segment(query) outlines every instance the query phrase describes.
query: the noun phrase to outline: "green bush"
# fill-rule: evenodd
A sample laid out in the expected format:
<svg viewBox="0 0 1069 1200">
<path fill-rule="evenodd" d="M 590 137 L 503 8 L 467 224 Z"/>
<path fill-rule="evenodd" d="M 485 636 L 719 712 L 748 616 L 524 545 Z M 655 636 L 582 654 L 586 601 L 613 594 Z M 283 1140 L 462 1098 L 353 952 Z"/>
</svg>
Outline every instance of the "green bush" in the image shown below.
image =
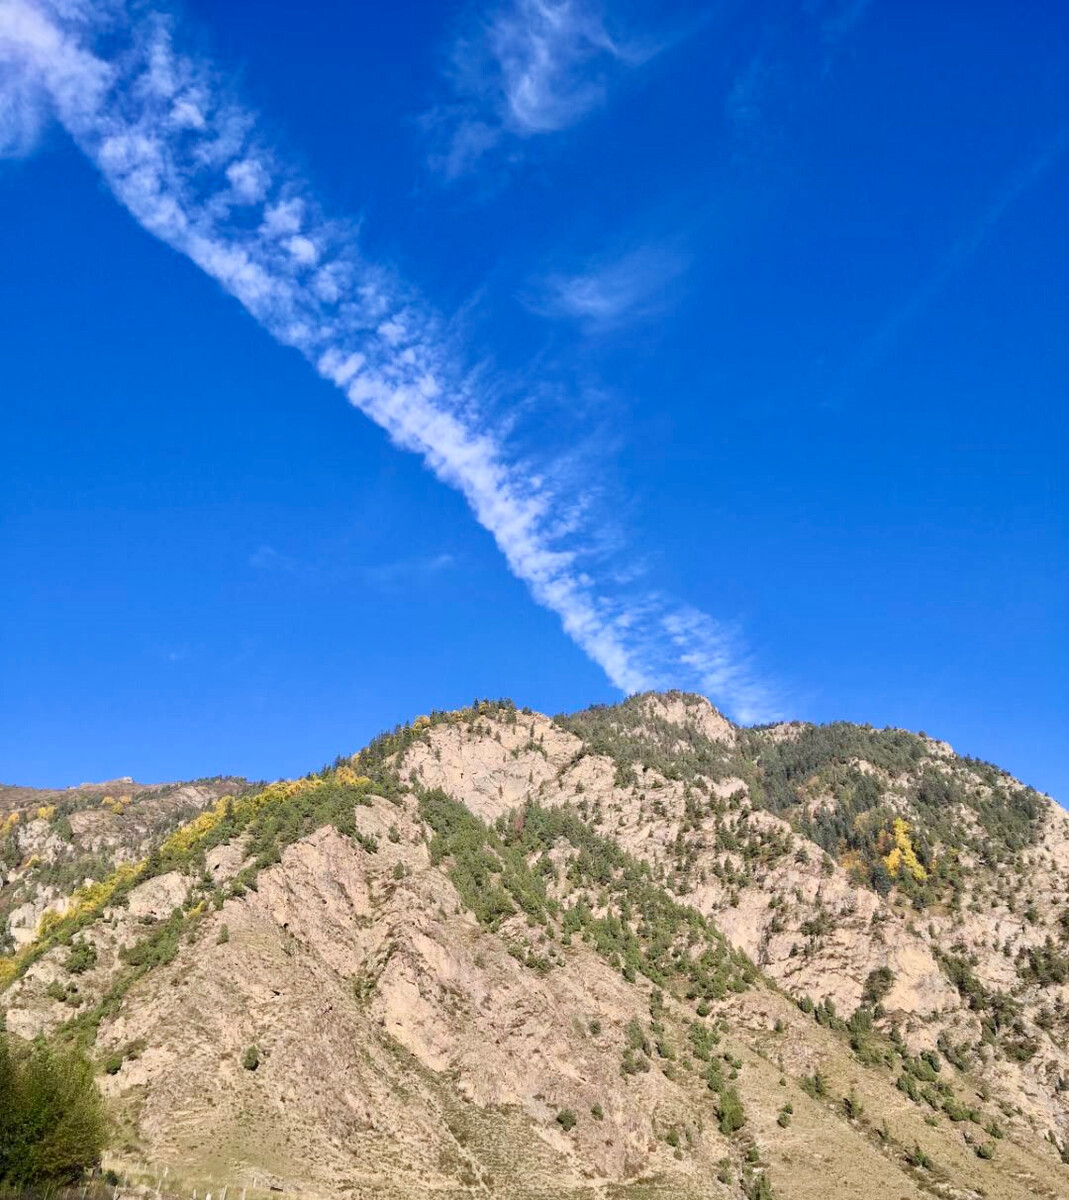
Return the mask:
<svg viewBox="0 0 1069 1200">
<path fill-rule="evenodd" d="M 70 973 L 78 975 L 90 969 L 97 963 L 97 952 L 95 947 L 92 943 L 82 939 L 72 943 L 71 947 L 66 959 L 65 966 Z"/>
<path fill-rule="evenodd" d="M 729 1135 L 742 1128 L 745 1123 L 745 1114 L 742 1103 L 736 1090 L 732 1088 L 727 1088 L 721 1093 L 717 1109 L 717 1115 L 719 1119 L 719 1129 L 722 1134 Z"/>
<path fill-rule="evenodd" d="M 16 1045 L 0 1032 L 0 1182 L 20 1188 L 70 1182 L 98 1163 L 106 1141 L 106 1120 L 102 1102 L 95 1085 L 89 1062 L 75 1050 L 55 1050 L 39 1039 L 29 1046 Z"/>
<path fill-rule="evenodd" d="M 764 1171 L 758 1175 L 744 1178 L 743 1189 L 747 1200 L 774 1200 L 774 1193 L 769 1178 Z"/>
<path fill-rule="evenodd" d="M 861 999 L 862 1004 L 873 1008 L 882 1001 L 892 989 L 895 979 L 894 971 L 885 965 L 874 969 L 867 975 Z"/>
<path fill-rule="evenodd" d="M 819 1098 L 825 1096 L 827 1091 L 826 1081 L 823 1075 L 818 1071 L 812 1076 L 803 1076 L 799 1081 L 799 1086 L 809 1095 L 814 1098 Z"/>
<path fill-rule="evenodd" d="M 576 1125 L 577 1119 L 575 1112 L 571 1108 L 566 1108 L 559 1111 L 556 1118 L 557 1123 L 563 1128 L 565 1132 L 569 1132 Z"/>
<path fill-rule="evenodd" d="M 919 1145 L 919 1143 L 916 1143 L 912 1151 L 907 1151 L 905 1156 L 908 1164 L 915 1167 L 919 1167 L 928 1170 L 932 1170 L 932 1161 L 930 1157 Z"/>
<path fill-rule="evenodd" d="M 258 1048 L 254 1045 L 249 1045 L 245 1051 L 242 1060 L 242 1064 L 245 1069 L 249 1071 L 256 1071 L 260 1063 L 260 1054 Z"/>
</svg>

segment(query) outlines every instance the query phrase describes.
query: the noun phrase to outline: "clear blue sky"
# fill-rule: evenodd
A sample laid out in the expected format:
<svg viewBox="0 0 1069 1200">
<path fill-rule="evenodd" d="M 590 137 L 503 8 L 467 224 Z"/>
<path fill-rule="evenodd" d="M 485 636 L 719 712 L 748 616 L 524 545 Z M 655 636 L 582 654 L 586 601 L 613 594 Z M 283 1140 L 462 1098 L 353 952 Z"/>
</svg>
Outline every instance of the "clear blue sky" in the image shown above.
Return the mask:
<svg viewBox="0 0 1069 1200">
<path fill-rule="evenodd" d="M 147 781 L 229 772 L 264 778 L 303 772 L 420 712 L 502 694 L 549 713 L 614 699 L 632 682 L 702 687 L 734 714 L 865 721 L 923 729 L 1069 800 L 1069 10 L 1062 4 L 831 2 L 732 4 L 491 0 L 490 4 L 194 1 L 175 13 L 168 72 L 151 49 L 167 31 L 102 0 L 88 25 L 58 24 L 48 0 L 17 0 L 0 19 L 0 302 L 4 485 L 0 492 L 0 780 L 52 786 L 126 773 Z M 435 412 L 455 417 L 539 512 L 521 535 L 504 508 L 504 476 L 458 456 L 436 474 L 410 449 L 417 375 Z M 179 164 L 149 186 L 107 140 L 122 121 Z M 152 206 L 162 195 L 214 238 L 211 254 Z M 267 272 L 270 300 L 232 269 L 236 244 Z M 354 401 L 341 360 L 356 348 L 369 384 Z M 457 448 L 436 425 L 419 447 L 433 459 Z M 395 440 L 364 413 L 386 396 Z M 340 289 L 327 294 L 323 266 L 345 263 Z M 377 329 L 370 292 L 388 296 Z"/>
</svg>

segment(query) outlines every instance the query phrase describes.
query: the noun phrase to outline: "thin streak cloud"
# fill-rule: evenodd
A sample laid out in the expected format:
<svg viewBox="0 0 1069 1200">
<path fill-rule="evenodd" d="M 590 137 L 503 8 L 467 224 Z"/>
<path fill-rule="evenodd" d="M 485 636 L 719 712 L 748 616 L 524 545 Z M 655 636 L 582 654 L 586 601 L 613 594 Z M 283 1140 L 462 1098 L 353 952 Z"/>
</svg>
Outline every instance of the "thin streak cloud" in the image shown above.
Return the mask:
<svg viewBox="0 0 1069 1200">
<path fill-rule="evenodd" d="M 478 375 L 467 372 L 450 336 L 432 310 L 388 270 L 363 258 L 350 227 L 324 217 L 305 184 L 291 173 L 258 134 L 255 115 L 232 98 L 211 64 L 176 51 L 168 16 L 152 15 L 131 20 L 124 6 L 55 0 L 9 0 L 0 11 L 0 81 L 16 71 L 98 169 L 110 190 L 143 228 L 192 261 L 236 298 L 277 342 L 296 349 L 359 410 L 383 428 L 396 446 L 419 455 L 437 477 L 460 492 L 536 602 L 557 614 L 566 633 L 624 693 L 662 686 L 714 687 L 713 697 L 736 716 L 752 720 L 775 715 L 772 695 L 720 625 L 656 592 L 623 585 L 628 563 L 604 561 L 601 530 L 591 525 L 575 495 L 524 459 L 488 419 Z"/>
<path fill-rule="evenodd" d="M 436 555 L 417 557 L 378 564 L 364 568 L 362 575 L 368 583 L 385 588 L 393 588 L 429 580 L 453 569 L 458 564 L 456 559 L 451 553 L 443 552 Z"/>
<path fill-rule="evenodd" d="M 1056 165 L 1069 148 L 1069 125 L 1061 130 L 1021 169 L 1016 172 L 1005 182 L 979 217 L 968 226 L 953 244 L 931 276 L 920 285 L 904 304 L 890 314 L 862 346 L 846 370 L 840 394 L 851 392 L 861 378 L 884 360 L 905 330 L 923 315 L 956 274 L 979 252 L 1009 209 Z"/>
</svg>

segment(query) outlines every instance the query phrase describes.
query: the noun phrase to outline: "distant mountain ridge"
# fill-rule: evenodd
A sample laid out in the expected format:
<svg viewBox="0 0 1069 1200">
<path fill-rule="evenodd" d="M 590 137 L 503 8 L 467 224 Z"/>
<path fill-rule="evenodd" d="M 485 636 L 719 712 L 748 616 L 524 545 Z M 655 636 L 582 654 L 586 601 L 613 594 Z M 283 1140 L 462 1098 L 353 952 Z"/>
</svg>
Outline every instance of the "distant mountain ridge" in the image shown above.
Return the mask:
<svg viewBox="0 0 1069 1200">
<path fill-rule="evenodd" d="M 1006 774 L 923 735 L 847 724 L 737 727 L 695 695 L 654 692 L 553 720 L 503 701 L 422 717 L 304 779 L 257 786 L 237 779 L 45 792 L 0 788 L 0 1006 L 11 1034 L 76 1039 L 92 1052 L 118 1123 L 114 1162 L 128 1178 L 183 1188 L 240 1187 L 352 1196 L 1064 1196 L 1069 1179 L 1069 813 Z"/>
</svg>

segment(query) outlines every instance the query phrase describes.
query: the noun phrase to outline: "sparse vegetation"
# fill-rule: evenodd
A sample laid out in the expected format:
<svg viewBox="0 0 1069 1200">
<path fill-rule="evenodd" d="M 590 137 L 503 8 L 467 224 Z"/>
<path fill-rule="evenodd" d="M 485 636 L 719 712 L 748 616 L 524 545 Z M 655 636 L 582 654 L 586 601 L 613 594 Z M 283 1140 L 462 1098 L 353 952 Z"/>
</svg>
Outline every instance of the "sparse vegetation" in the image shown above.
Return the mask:
<svg viewBox="0 0 1069 1200">
<path fill-rule="evenodd" d="M 485 925 L 493 929 L 517 912 L 558 935 L 565 946 L 578 935 L 631 980 L 641 973 L 658 986 L 677 980 L 691 998 L 720 999 L 731 991 L 745 990 L 757 975 L 751 962 L 730 946 L 714 927 L 694 910 L 677 903 L 653 880 L 649 865 L 634 860 L 613 841 L 597 834 L 573 812 L 562 808 L 546 809 L 532 802 L 492 828 L 484 824 L 463 805 L 438 790 L 421 795 L 420 813 L 435 833 L 430 846 L 433 863 L 446 860 L 450 877 L 467 908 Z M 545 881 L 557 872 L 549 852 L 567 850 L 566 878 L 570 893 L 566 904 L 549 898 Z M 602 895 L 611 901 L 603 915 L 596 915 L 595 903 Z"/>
</svg>

